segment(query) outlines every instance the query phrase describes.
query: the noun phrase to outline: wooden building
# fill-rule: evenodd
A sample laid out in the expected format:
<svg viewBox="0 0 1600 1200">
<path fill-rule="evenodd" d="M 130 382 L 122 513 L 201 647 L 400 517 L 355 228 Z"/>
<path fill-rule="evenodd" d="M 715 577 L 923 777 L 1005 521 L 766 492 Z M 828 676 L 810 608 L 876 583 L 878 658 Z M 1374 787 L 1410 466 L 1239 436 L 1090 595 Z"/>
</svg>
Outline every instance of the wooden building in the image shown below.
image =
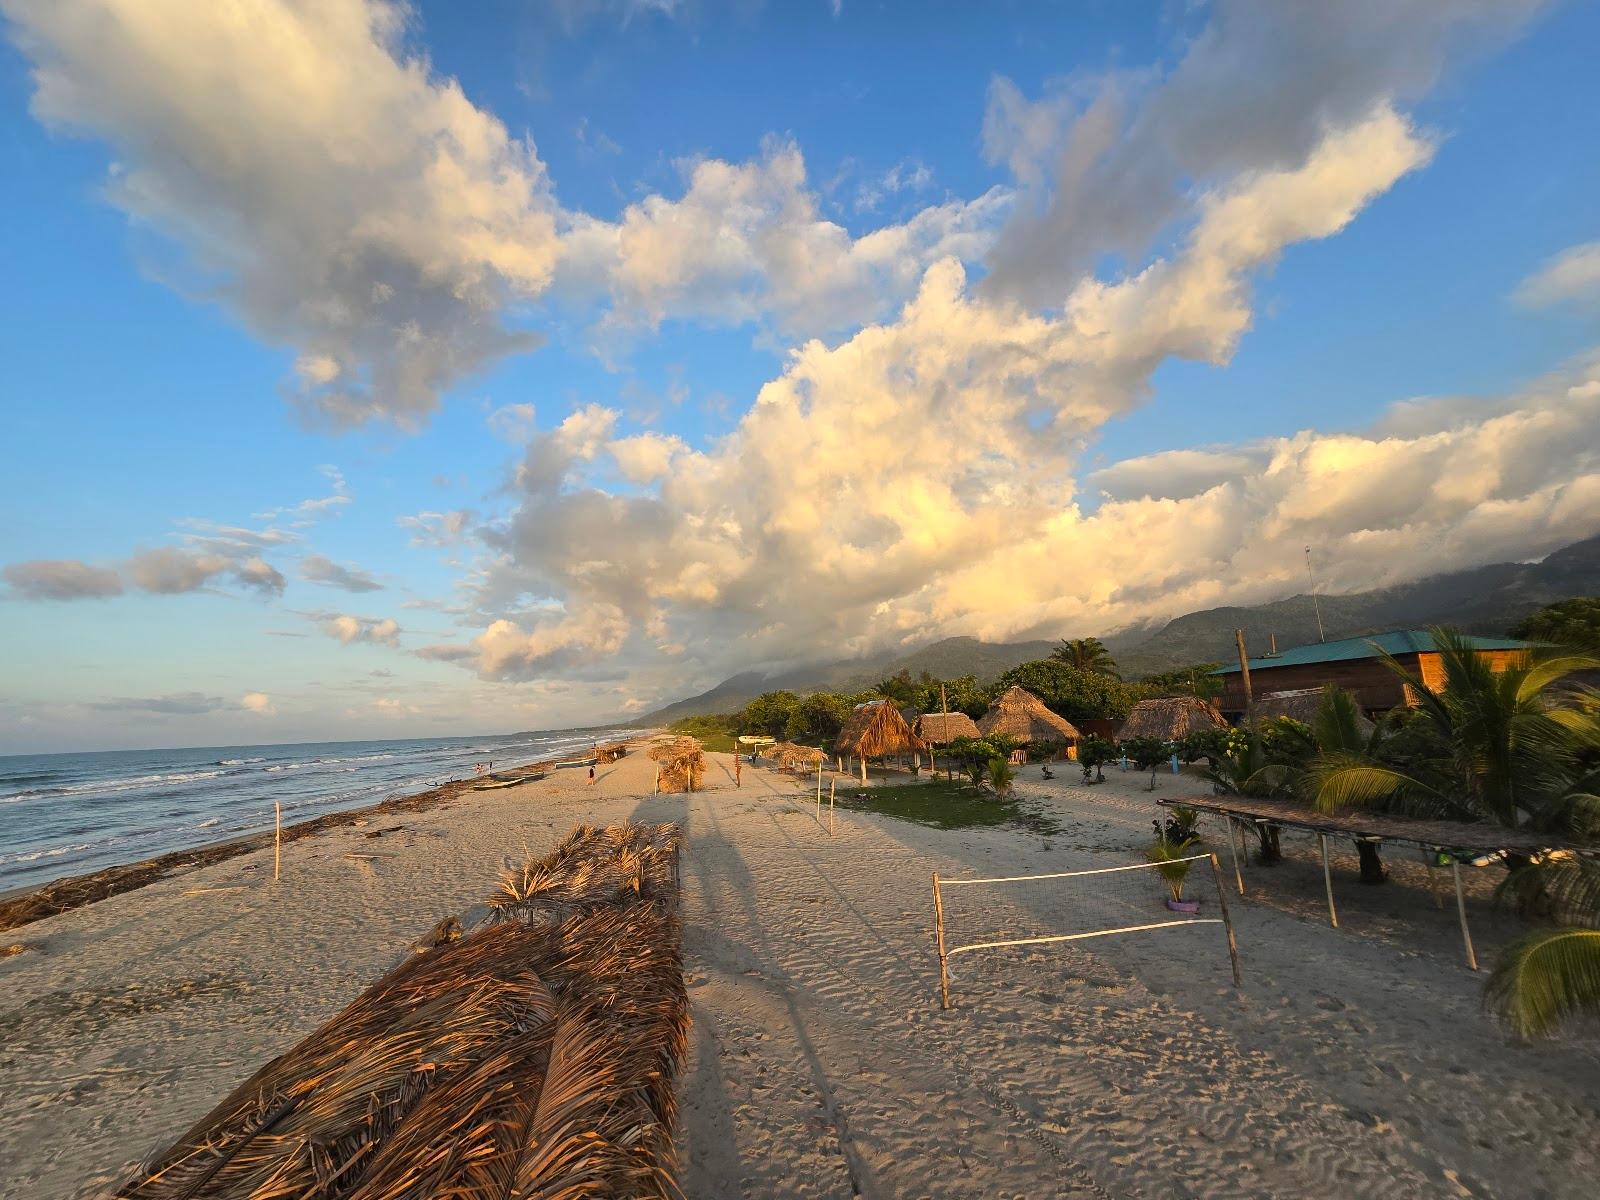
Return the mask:
<svg viewBox="0 0 1600 1200">
<path fill-rule="evenodd" d="M 1248 661 L 1253 694 L 1258 701 L 1277 694 L 1334 685 L 1351 694 L 1359 706 L 1370 714 L 1402 706 L 1414 706 L 1417 699 L 1408 685 L 1386 665 L 1382 656 L 1387 653 L 1430 688 L 1444 687 L 1442 659 L 1427 630 L 1402 630 L 1297 647 Z M 1533 648 L 1531 643 L 1507 639 L 1472 637 L 1467 641 L 1499 671 Z M 1240 668 L 1234 664 L 1213 672 L 1224 684 L 1217 704 L 1227 716 L 1237 719 L 1245 714 L 1246 704 Z"/>
</svg>

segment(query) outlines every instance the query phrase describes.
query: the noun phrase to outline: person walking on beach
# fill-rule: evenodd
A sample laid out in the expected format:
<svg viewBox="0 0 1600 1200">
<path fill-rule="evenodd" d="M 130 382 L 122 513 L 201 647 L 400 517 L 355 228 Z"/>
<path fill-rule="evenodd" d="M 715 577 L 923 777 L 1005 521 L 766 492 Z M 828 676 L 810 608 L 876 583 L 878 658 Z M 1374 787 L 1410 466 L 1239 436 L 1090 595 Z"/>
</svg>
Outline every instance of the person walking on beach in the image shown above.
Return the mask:
<svg viewBox="0 0 1600 1200">
<path fill-rule="evenodd" d="M 588 783 L 592 785 L 596 780 L 596 769 L 595 764 L 591 762 L 588 769 Z"/>
<path fill-rule="evenodd" d="M 736 788 L 742 787 L 741 777 L 742 773 L 742 757 L 736 750 L 734 757 Z"/>
</svg>

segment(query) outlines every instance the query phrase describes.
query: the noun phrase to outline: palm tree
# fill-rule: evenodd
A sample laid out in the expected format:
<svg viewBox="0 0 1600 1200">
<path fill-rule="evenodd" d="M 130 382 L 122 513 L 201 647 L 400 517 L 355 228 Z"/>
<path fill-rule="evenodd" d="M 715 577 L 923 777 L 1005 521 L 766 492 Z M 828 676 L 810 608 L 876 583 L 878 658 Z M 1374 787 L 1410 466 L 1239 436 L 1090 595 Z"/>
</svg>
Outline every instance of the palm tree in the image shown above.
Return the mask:
<svg viewBox="0 0 1600 1200">
<path fill-rule="evenodd" d="M 1485 988 L 1485 1006 L 1518 1035 L 1527 1038 L 1549 1035 L 1568 1018 L 1579 1015 L 1600 1015 L 1600 862 L 1585 858 L 1553 856 L 1507 878 L 1500 891 L 1521 891 L 1534 882 L 1558 924 L 1526 935 L 1502 954 Z"/>
<path fill-rule="evenodd" d="M 1065 663 L 1081 671 L 1118 678 L 1115 661 L 1099 638 L 1090 637 L 1081 639 L 1061 640 L 1049 656 L 1054 660 Z"/>
<path fill-rule="evenodd" d="M 1403 759 L 1393 754 L 1373 754 L 1348 747 L 1321 756 L 1314 769 L 1315 802 L 1323 812 L 1354 805 L 1380 805 L 1395 812 L 1466 821 L 1493 821 L 1510 827 L 1571 834 L 1600 822 L 1600 798 L 1593 793 L 1600 780 L 1594 756 L 1600 749 L 1600 707 L 1593 692 L 1573 691 L 1566 684 L 1575 672 L 1600 668 L 1600 660 L 1571 652 L 1534 651 L 1497 674 L 1463 634 L 1438 628 L 1431 633 L 1445 674 L 1445 687 L 1437 692 L 1386 654 L 1386 664 L 1402 678 L 1418 704 L 1421 750 Z"/>
<path fill-rule="evenodd" d="M 1498 673 L 1456 632 L 1433 630 L 1445 675 L 1445 687 L 1437 692 L 1389 658 L 1388 666 L 1400 674 L 1418 700 L 1423 748 L 1412 755 L 1338 753 L 1324 757 L 1314 770 L 1317 806 L 1327 812 L 1344 805 L 1379 804 L 1397 811 L 1464 820 L 1490 820 L 1508 827 L 1567 834 L 1590 834 L 1600 823 L 1600 695 L 1569 686 L 1572 674 L 1600 667 L 1600 660 L 1566 650 L 1537 650 Z M 1568 856 L 1548 855 L 1539 860 L 1508 854 L 1512 872 L 1498 893 L 1519 898 L 1523 912 L 1546 912 L 1557 925 L 1533 931 L 1505 951 L 1486 985 L 1485 1004 L 1523 1037 L 1544 1035 L 1575 1014 L 1600 1015 L 1600 863 Z"/>
</svg>

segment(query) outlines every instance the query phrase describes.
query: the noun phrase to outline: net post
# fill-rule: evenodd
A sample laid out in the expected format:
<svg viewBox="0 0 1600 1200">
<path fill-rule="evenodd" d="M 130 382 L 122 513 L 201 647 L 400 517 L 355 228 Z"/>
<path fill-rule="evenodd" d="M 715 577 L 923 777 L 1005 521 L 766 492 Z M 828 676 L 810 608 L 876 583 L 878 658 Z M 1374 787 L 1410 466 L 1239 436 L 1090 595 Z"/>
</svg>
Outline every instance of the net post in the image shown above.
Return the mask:
<svg viewBox="0 0 1600 1200">
<path fill-rule="evenodd" d="M 1333 896 L 1329 863 L 1326 834 L 1318 833 L 1330 922 L 1332 928 L 1338 928 L 1338 919 Z"/>
<path fill-rule="evenodd" d="M 1225 815 L 1225 820 L 1227 827 L 1231 859 L 1239 895 L 1242 897 L 1245 893 L 1238 849 L 1238 831 L 1234 818 L 1230 815 Z"/>
<path fill-rule="evenodd" d="M 830 815 L 828 827 L 830 837 L 833 837 L 835 833 L 835 790 L 836 780 L 830 780 L 829 785 L 829 807 Z"/>
<path fill-rule="evenodd" d="M 1219 903 L 1219 907 L 1225 931 L 1234 983 L 1236 988 L 1242 989 L 1242 980 L 1235 934 L 1220 872 L 1220 864 L 1217 854 L 1213 851 L 1209 856 Z"/>
<path fill-rule="evenodd" d="M 1475 971 L 1479 969 L 1476 955 L 1469 928 L 1464 901 L 1464 896 L 1459 867 L 1459 859 L 1452 854 L 1452 869 L 1460 923 L 1469 970 Z"/>
<path fill-rule="evenodd" d="M 940 975 L 941 1003 L 944 1010 L 951 1008 L 949 996 L 947 959 L 944 930 L 944 924 L 939 876 L 936 870 L 932 875 L 936 920 L 936 936 Z"/>
</svg>

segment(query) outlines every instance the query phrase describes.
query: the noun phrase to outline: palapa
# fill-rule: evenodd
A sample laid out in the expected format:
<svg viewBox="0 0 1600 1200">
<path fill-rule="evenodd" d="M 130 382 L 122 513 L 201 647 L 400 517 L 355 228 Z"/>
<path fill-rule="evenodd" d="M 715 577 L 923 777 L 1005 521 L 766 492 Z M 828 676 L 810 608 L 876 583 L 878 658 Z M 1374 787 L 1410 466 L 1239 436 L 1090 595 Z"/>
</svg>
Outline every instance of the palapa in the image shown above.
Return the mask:
<svg viewBox="0 0 1600 1200">
<path fill-rule="evenodd" d="M 913 725 L 913 732 L 923 741 L 931 746 L 945 746 L 958 737 L 978 738 L 981 732 L 971 717 L 962 712 L 948 713 L 929 713 L 920 715 Z"/>
<path fill-rule="evenodd" d="M 1228 727 L 1228 722 L 1211 702 L 1190 696 L 1145 699 L 1135 704 L 1118 732 L 1118 741 L 1125 741 L 1135 738 L 1151 738 L 1169 741 L 1175 741 L 1191 733 Z"/>
<path fill-rule="evenodd" d="M 811 768 L 826 760 L 827 756 L 821 749 L 782 741 L 770 748 L 768 754 L 781 768 L 788 769 Z"/>
<path fill-rule="evenodd" d="M 674 825 L 596 829 L 581 827 L 552 854 L 508 874 L 490 904 L 492 920 L 465 935 L 454 918 L 441 923 L 408 957 L 329 1022 L 257 1073 L 117 1193 L 146 1200 L 239 1200 L 289 1196 L 360 1200 L 401 1195 L 471 1197 L 507 1196 L 678 1197 L 672 1132 L 676 1111 L 675 1081 L 686 1047 L 689 1013 L 682 966 L 677 880 L 681 835 Z"/>
<path fill-rule="evenodd" d="M 838 753 L 852 755 L 863 760 L 924 750 L 925 746 L 891 701 L 883 699 L 859 703 L 852 711 L 836 741 Z"/>
<path fill-rule="evenodd" d="M 1043 744 L 1074 744 L 1080 740 L 1080 733 L 1069 721 L 1050 710 L 1038 697 L 1017 684 L 1011 687 L 993 702 L 987 712 L 976 724 L 981 735 L 1000 734 L 1016 742 Z"/>
</svg>

